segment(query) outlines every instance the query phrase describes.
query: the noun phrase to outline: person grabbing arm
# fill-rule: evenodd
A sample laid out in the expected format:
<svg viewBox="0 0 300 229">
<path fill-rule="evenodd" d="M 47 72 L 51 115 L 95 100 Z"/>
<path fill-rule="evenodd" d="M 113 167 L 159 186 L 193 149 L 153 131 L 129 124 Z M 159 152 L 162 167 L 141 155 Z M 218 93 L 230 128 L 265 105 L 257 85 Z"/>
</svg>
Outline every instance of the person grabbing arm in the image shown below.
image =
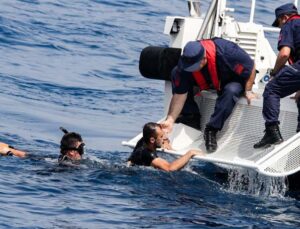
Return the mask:
<svg viewBox="0 0 300 229">
<path fill-rule="evenodd" d="M 200 151 L 195 150 L 191 150 L 179 158 L 174 161 L 170 163 L 167 161 L 159 157 L 154 159 L 151 164 L 154 168 L 157 168 L 168 172 L 175 171 L 182 169 L 189 161 L 192 158 L 197 155 L 204 155 L 200 153 L 202 152 Z"/>
<path fill-rule="evenodd" d="M 184 155 L 174 161 L 170 163 L 164 159 L 159 157 L 156 152 L 157 148 L 163 148 L 163 143 L 165 139 L 165 135 L 160 124 L 150 122 L 145 125 L 143 129 L 143 137 L 137 144 L 137 145 L 130 156 L 127 165 L 134 165 L 151 166 L 155 168 L 170 172 L 171 171 L 176 171 L 182 169 L 189 161 L 193 157 L 197 155 L 204 155 L 200 151 L 192 150 L 189 151 Z"/>
<path fill-rule="evenodd" d="M 170 103 L 169 110 L 166 120 L 161 123 L 163 129 L 164 129 L 169 133 L 172 131 L 173 127 L 174 124 L 176 120 L 181 112 L 187 98 L 187 93 L 183 93 L 185 94 L 175 94 L 173 95 Z"/>
</svg>

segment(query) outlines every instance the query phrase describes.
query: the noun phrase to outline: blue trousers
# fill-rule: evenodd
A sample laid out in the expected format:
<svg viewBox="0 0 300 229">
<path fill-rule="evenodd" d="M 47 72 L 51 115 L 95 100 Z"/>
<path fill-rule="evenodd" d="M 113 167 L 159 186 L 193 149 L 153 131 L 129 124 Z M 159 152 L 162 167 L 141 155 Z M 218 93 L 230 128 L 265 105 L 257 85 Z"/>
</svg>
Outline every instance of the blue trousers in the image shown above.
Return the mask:
<svg viewBox="0 0 300 229">
<path fill-rule="evenodd" d="M 263 103 L 263 116 L 265 120 L 266 125 L 279 124 L 279 119 L 278 121 L 280 109 L 280 99 L 289 95 L 299 90 L 300 90 L 300 64 L 295 64 L 290 66 L 286 66 L 279 71 L 275 78 L 268 83 L 265 88 L 263 95 L 264 100 Z M 299 114 L 300 108 L 300 104 L 298 101 L 297 105 L 298 109 Z M 300 116 L 298 115 L 298 123 L 300 123 Z M 300 128 L 299 124 L 298 125 Z"/>
<path fill-rule="evenodd" d="M 222 90 L 219 94 L 217 99 L 216 102 L 213 114 L 211 116 L 210 120 L 207 124 L 207 127 L 212 128 L 217 130 L 221 130 L 223 127 L 225 122 L 232 112 L 233 109 L 240 96 L 241 96 L 244 90 L 244 88 L 241 83 L 235 82 L 230 82 L 225 85 Z M 182 113 L 199 113 L 197 104 L 195 103 L 192 90 L 188 90 L 188 97 L 186 102 L 182 111 Z"/>
<path fill-rule="evenodd" d="M 211 116 L 210 120 L 207 124 L 207 127 L 213 128 L 219 130 L 223 128 L 225 122 L 232 112 L 233 109 L 240 96 L 241 96 L 244 90 L 244 88 L 240 83 L 236 82 L 231 82 L 227 84 L 226 84 L 216 100 L 215 108 L 213 113 Z"/>
</svg>

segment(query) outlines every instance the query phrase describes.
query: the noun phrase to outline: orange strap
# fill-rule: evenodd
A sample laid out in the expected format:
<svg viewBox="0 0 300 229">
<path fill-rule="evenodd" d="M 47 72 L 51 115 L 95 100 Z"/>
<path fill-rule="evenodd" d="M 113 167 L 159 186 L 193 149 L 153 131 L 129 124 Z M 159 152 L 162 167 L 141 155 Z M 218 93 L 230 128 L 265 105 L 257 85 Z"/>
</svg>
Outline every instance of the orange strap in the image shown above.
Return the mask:
<svg viewBox="0 0 300 229">
<path fill-rule="evenodd" d="M 291 17 L 286 21 L 286 23 L 290 21 L 300 19 L 300 15 L 295 15 Z M 293 56 L 290 56 L 288 60 L 288 61 L 291 66 L 294 62 L 294 60 Z"/>
<path fill-rule="evenodd" d="M 220 86 L 216 63 L 216 48 L 214 42 L 211 40 L 201 40 L 200 42 L 203 47 L 205 48 L 209 75 L 211 79 L 213 85 L 216 90 L 220 90 Z M 206 80 L 201 71 L 196 71 L 198 72 L 193 72 L 193 76 L 198 85 L 200 89 L 200 90 L 204 90 L 209 89 L 209 86 Z"/>
</svg>

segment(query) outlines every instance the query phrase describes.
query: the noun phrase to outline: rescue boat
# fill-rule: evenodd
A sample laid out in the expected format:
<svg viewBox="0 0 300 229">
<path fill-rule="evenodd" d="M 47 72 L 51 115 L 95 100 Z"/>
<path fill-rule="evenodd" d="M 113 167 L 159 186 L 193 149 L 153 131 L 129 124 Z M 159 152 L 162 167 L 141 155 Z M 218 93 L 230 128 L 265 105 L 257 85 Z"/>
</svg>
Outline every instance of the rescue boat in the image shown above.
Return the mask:
<svg viewBox="0 0 300 229">
<path fill-rule="evenodd" d="M 213 153 L 195 157 L 196 160 L 211 162 L 226 167 L 239 167 L 254 170 L 263 175 L 273 177 L 288 177 L 290 185 L 300 189 L 300 185 L 296 180 L 300 178 L 300 133 L 296 133 L 298 111 L 294 100 L 289 97 L 281 99 L 280 116 L 280 128 L 285 141 L 281 144 L 264 149 L 254 149 L 253 145 L 262 137 L 264 129 L 264 121 L 262 115 L 262 109 L 263 103 L 262 94 L 269 79 L 268 73 L 274 66 L 276 59 L 276 55 L 265 35 L 265 32 L 278 33 L 280 29 L 267 27 L 253 22 L 256 5 L 256 1 L 252 0 L 250 14 L 248 22 L 240 22 L 230 15 L 235 9 L 227 7 L 226 0 L 212 0 L 205 15 L 201 17 L 201 0 L 187 0 L 190 14 L 188 17 L 168 16 L 165 22 L 164 33 L 170 36 L 170 43 L 169 48 L 155 47 L 148 47 L 143 50 L 140 57 L 140 73 L 147 78 L 163 80 L 165 85 L 164 108 L 164 118 L 167 114 L 172 93 L 172 88 L 170 80 L 170 73 L 173 67 L 177 65 L 182 49 L 188 41 L 220 37 L 234 42 L 244 49 L 251 57 L 255 61 L 257 73 L 253 91 L 259 95 L 258 99 L 252 101 L 251 105 L 247 105 L 246 98 L 240 98 L 233 112 L 227 121 L 223 130 L 218 133 L 218 150 Z M 194 96 L 199 107 L 201 116 L 200 123 L 200 131 L 182 123 L 175 124 L 170 139 L 174 150 L 164 150 L 165 154 L 182 155 L 190 149 L 200 149 L 206 153 L 202 132 L 214 109 L 215 101 L 217 97 L 215 90 L 201 91 L 201 96 Z M 141 137 L 141 133 L 130 140 L 122 142 L 122 144 L 133 148 Z"/>
</svg>

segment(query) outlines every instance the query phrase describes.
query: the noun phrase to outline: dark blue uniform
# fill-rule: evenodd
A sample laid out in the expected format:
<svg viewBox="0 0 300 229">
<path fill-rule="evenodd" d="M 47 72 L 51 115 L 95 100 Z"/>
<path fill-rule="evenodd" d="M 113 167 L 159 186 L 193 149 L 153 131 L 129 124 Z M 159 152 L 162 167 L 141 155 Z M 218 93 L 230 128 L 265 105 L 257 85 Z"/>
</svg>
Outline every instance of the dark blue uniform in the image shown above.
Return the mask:
<svg viewBox="0 0 300 229">
<path fill-rule="evenodd" d="M 300 19 L 296 19 L 286 22 L 288 23 L 284 24 L 280 32 L 278 44 L 278 50 L 286 46 L 291 48 L 291 55 L 294 61 L 294 64 L 283 67 L 266 86 L 263 96 L 264 98 L 263 111 L 263 115 L 267 125 L 279 124 L 278 120 L 280 108 L 280 99 L 300 90 Z M 298 116 L 298 128 L 300 128 L 300 116 Z M 300 104 L 298 101 L 297 105 L 300 112 Z"/>
<path fill-rule="evenodd" d="M 234 43 L 220 38 L 213 38 L 216 48 L 216 66 L 220 82 L 221 82 L 221 88 L 216 101 L 215 109 L 207 126 L 208 126 L 217 130 L 221 130 L 226 120 L 231 113 L 236 103 L 244 90 L 246 81 L 250 77 L 254 64 L 254 62 L 246 52 Z M 188 93 L 188 97 L 183 109 L 182 113 L 200 113 L 194 99 L 193 86 L 197 86 L 192 73 L 179 70 L 176 66 L 172 72 L 172 77 L 173 93 L 180 94 Z M 207 65 L 200 70 L 208 83 L 212 85 L 209 75 Z"/>
</svg>

